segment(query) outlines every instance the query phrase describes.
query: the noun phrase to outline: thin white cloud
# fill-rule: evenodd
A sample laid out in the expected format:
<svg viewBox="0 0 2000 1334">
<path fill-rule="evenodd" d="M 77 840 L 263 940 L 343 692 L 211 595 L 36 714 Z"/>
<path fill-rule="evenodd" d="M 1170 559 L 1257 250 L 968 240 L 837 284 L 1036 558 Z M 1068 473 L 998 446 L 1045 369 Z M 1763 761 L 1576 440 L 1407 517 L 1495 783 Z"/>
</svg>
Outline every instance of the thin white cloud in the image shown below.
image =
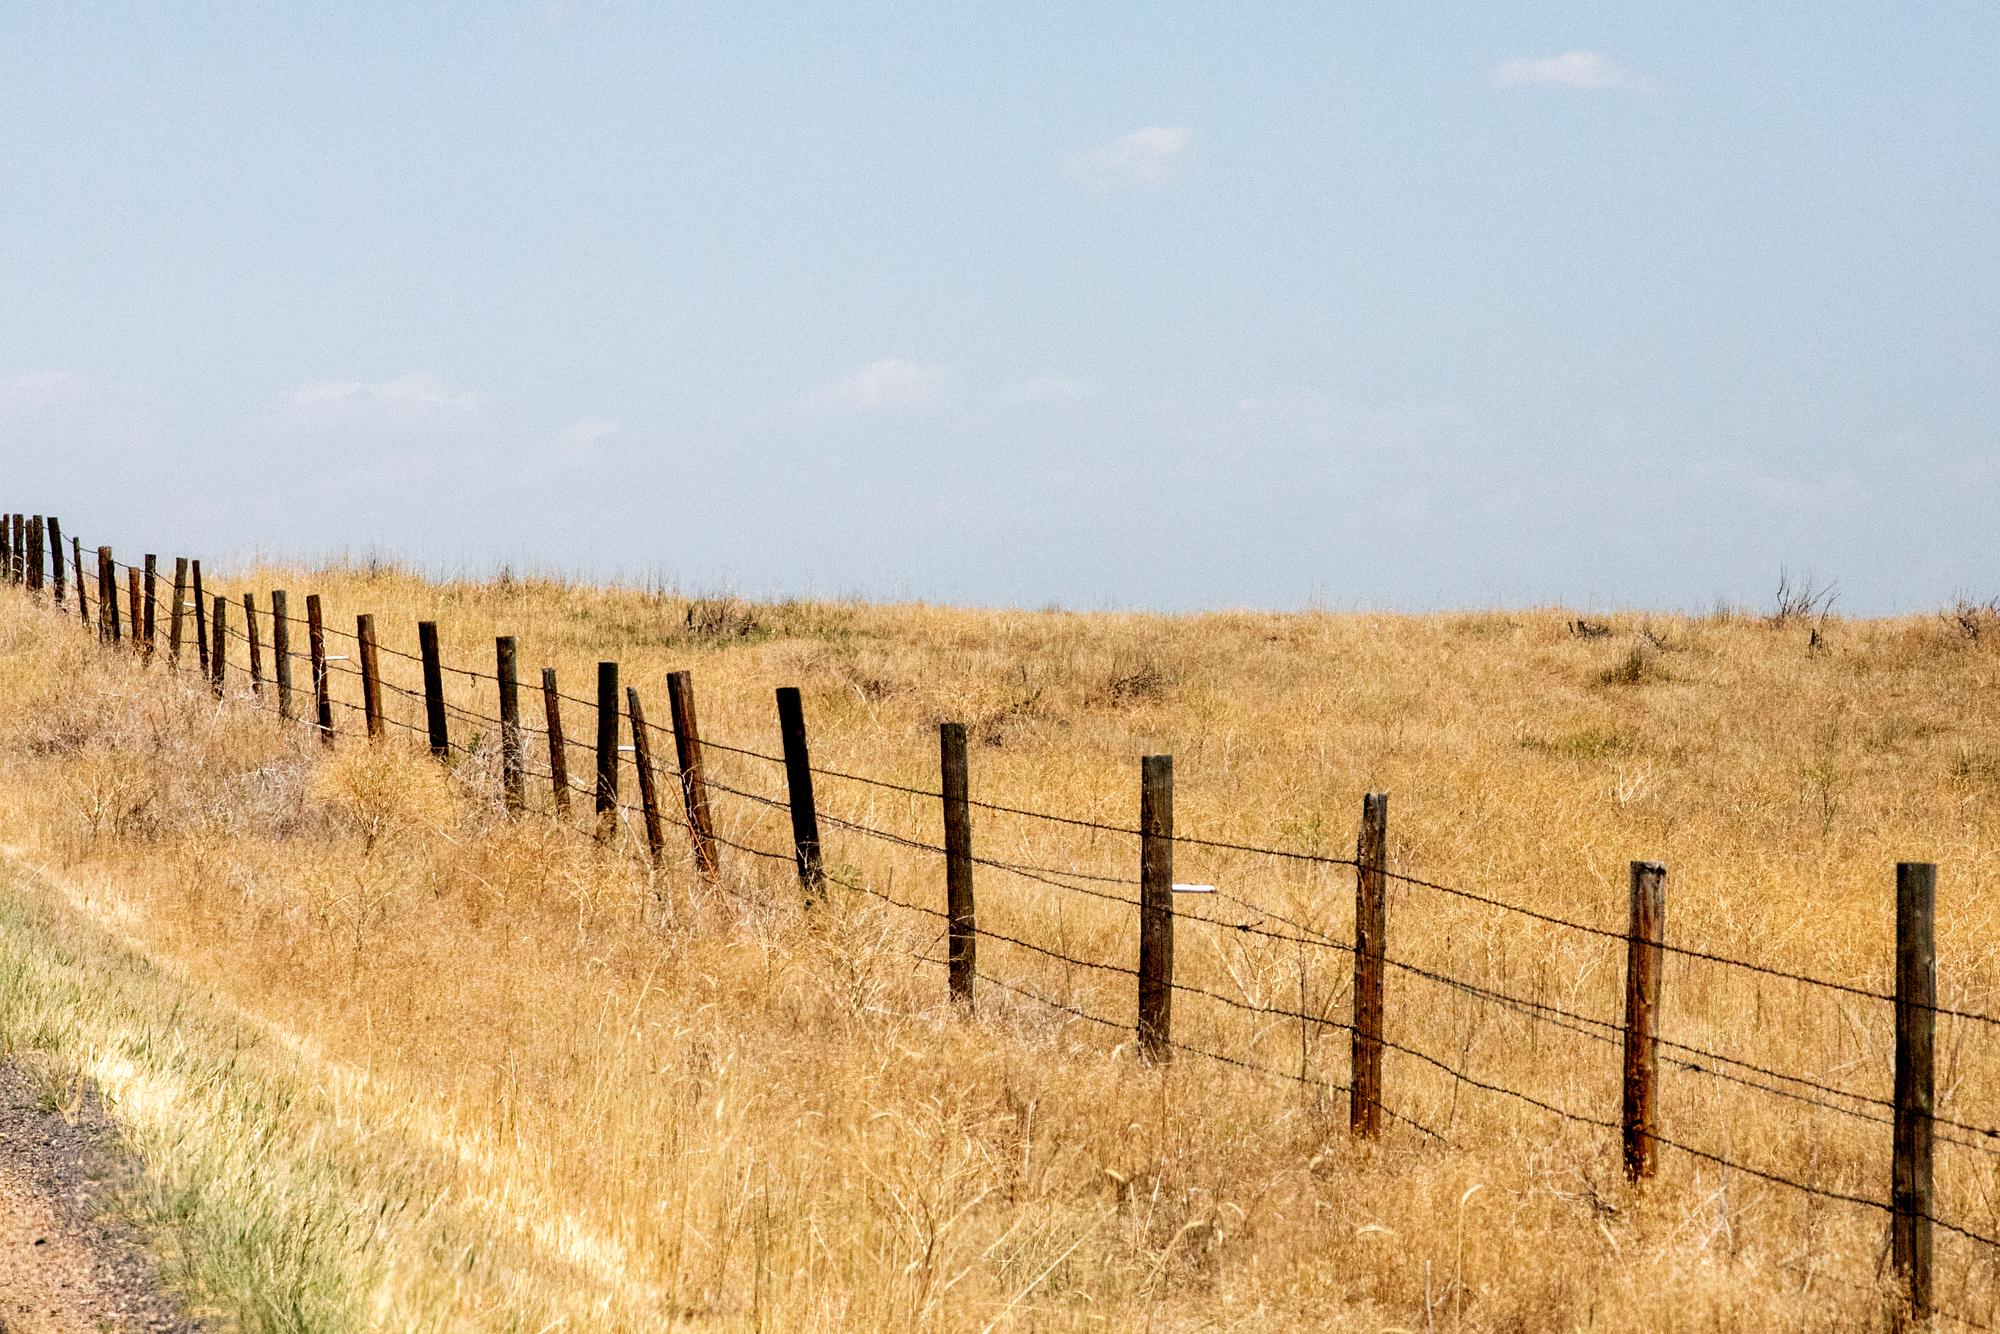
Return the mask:
<svg viewBox="0 0 2000 1334">
<path fill-rule="evenodd" d="M 292 392 L 286 408 L 295 415 L 318 417 L 345 415 L 359 411 L 385 411 L 396 413 L 473 412 L 484 406 L 485 397 L 476 392 L 454 388 L 431 372 L 415 372 L 379 382 L 322 380 L 305 382 Z"/>
<path fill-rule="evenodd" d="M 0 408 L 21 408 L 44 407 L 80 399 L 90 390 L 90 384 L 85 378 L 72 372 L 56 369 L 44 369 L 0 380 Z"/>
<path fill-rule="evenodd" d="M 824 385 L 810 397 L 811 404 L 819 408 L 853 412 L 907 411 L 935 405 L 943 398 L 946 377 L 942 368 L 913 362 L 899 357 L 885 357 L 872 362 L 849 375 Z"/>
<path fill-rule="evenodd" d="M 1156 127 L 1140 129 L 1102 144 L 1068 153 L 1063 160 L 1063 174 L 1072 182 L 1099 193 L 1160 188 L 1173 182 L 1182 172 L 1191 144 L 1191 130 L 1186 127 Z"/>
<path fill-rule="evenodd" d="M 591 447 L 621 432 L 624 424 L 619 420 L 607 418 L 585 418 L 574 423 L 564 431 L 563 443 L 576 447 Z"/>
<path fill-rule="evenodd" d="M 1648 91 L 1653 86 L 1650 80 L 1627 69 L 1600 53 L 1587 51 L 1572 51 L 1550 57 L 1517 57 L 1502 62 L 1494 72 L 1493 83 L 1502 88 L 1536 84 L 1560 86 L 1589 91 L 1619 90 Z"/>
</svg>

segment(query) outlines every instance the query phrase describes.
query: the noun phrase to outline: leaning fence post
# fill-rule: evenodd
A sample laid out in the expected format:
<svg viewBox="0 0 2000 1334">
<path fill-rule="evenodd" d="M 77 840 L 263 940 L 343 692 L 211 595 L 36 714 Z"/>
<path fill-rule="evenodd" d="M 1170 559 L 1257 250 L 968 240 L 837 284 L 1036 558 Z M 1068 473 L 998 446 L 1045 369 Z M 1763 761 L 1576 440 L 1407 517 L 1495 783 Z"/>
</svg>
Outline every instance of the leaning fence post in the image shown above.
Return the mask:
<svg viewBox="0 0 2000 1334">
<path fill-rule="evenodd" d="M 1932 1175 L 1936 977 L 1934 934 L 1935 865 L 1906 862 L 1896 866 L 1897 913 L 1891 1250 L 1893 1266 L 1911 1315 L 1920 1323 L 1928 1317 L 1931 1308 L 1933 1179 Z"/>
<path fill-rule="evenodd" d="M 64 550 L 59 519 L 55 516 L 49 516 L 46 522 L 46 531 L 51 561 L 52 583 L 52 602 L 59 611 L 65 601 L 66 591 Z"/>
<path fill-rule="evenodd" d="M 381 700 L 378 659 L 372 614 L 357 615 L 357 629 L 356 633 L 362 680 L 363 703 L 367 734 L 370 740 L 381 739 L 384 729 Z"/>
<path fill-rule="evenodd" d="M 638 780 L 645 831 L 650 856 L 656 866 L 664 863 L 665 841 L 650 750 L 650 742 L 639 693 L 635 687 L 627 687 L 626 694 L 630 728 L 633 739 L 634 765 Z"/>
<path fill-rule="evenodd" d="M 228 605 L 227 597 L 216 595 L 213 600 L 213 618 L 211 630 L 212 645 L 210 656 L 212 693 L 218 698 L 224 695 L 227 658 L 226 646 L 227 638 L 226 614 Z"/>
<path fill-rule="evenodd" d="M 200 559 L 191 561 L 192 601 L 193 618 L 196 628 L 196 636 L 198 663 L 201 672 L 206 676 L 210 671 L 209 656 L 208 605 L 204 591 Z"/>
<path fill-rule="evenodd" d="M 1140 1052 L 1150 1060 L 1165 1061 L 1170 1057 L 1174 929 L 1172 895 L 1173 873 L 1173 780 L 1171 755 L 1143 756 L 1140 823 L 1141 853 L 1137 1034 Z"/>
<path fill-rule="evenodd" d="M 557 673 L 553 667 L 545 667 L 542 671 L 542 683 L 553 801 L 558 814 L 567 814 L 570 804 L 570 788 L 567 764 L 567 747 L 562 724 Z"/>
<path fill-rule="evenodd" d="M 334 727 L 321 600 L 318 594 L 308 594 L 306 601 L 307 611 L 310 664 L 315 698 L 316 722 L 323 744 L 330 746 L 334 743 Z"/>
<path fill-rule="evenodd" d="M 948 921 L 948 986 L 952 999 L 969 1009 L 973 1006 L 976 971 L 976 932 L 966 731 L 962 723 L 942 722 L 939 727 L 941 790 L 946 871 L 946 905 Z"/>
<path fill-rule="evenodd" d="M 822 861 L 811 768 L 800 693 L 796 687 L 779 687 L 776 693 L 788 792 L 788 800 L 795 847 L 795 861 L 802 889 L 808 906 L 823 898 L 825 880 Z"/>
<path fill-rule="evenodd" d="M 1380 1134 L 1382 1103 L 1382 1054 L 1386 912 L 1386 792 L 1365 795 L 1356 858 L 1355 957 L 1352 1016 L 1350 1118 L 1351 1132 L 1360 1137 L 1373 1138 Z"/>
<path fill-rule="evenodd" d="M 84 566 L 80 538 L 72 536 L 73 565 L 79 615 L 86 629 L 91 625 L 91 619 L 87 595 L 87 583 L 84 573 Z"/>
<path fill-rule="evenodd" d="M 441 656 L 437 626 L 434 621 L 420 621 L 418 626 L 429 744 L 432 755 L 441 760 L 448 760 L 450 753 L 448 722 L 443 691 Z"/>
<path fill-rule="evenodd" d="M 270 594 L 273 660 L 279 717 L 286 722 L 294 718 L 292 663 L 289 634 L 288 597 L 285 590 L 273 590 Z"/>
<path fill-rule="evenodd" d="M 143 559 L 143 584 L 144 604 L 142 644 L 144 655 L 149 664 L 154 655 L 156 634 L 158 560 L 156 554 L 146 554 Z"/>
<path fill-rule="evenodd" d="M 616 661 L 599 661 L 597 681 L 597 717 L 594 806 L 597 822 L 596 837 L 601 842 L 610 842 L 616 827 L 619 780 L 619 669 Z"/>
<path fill-rule="evenodd" d="M 690 673 L 684 670 L 670 673 L 667 678 L 670 713 L 687 824 L 699 874 L 712 881 L 718 874 L 719 863 L 704 771 L 698 721 Z"/>
<path fill-rule="evenodd" d="M 246 620 L 247 650 L 251 688 L 253 695 L 261 699 L 263 674 L 262 669 L 261 636 L 254 605 L 254 595 L 247 591 L 241 597 Z"/>
<path fill-rule="evenodd" d="M 1656 1108 L 1657 1030 L 1663 949 L 1665 867 L 1656 862 L 1634 861 L 1630 864 L 1630 901 L 1626 967 L 1622 1126 L 1624 1169 L 1634 1183 L 1655 1174 L 1657 1154 L 1657 1117 Z"/>
<path fill-rule="evenodd" d="M 502 779 L 505 808 L 510 814 L 519 812 L 525 807 L 523 738 L 520 724 L 516 642 L 512 636 L 496 637 L 496 673 L 500 722 Z"/>
</svg>

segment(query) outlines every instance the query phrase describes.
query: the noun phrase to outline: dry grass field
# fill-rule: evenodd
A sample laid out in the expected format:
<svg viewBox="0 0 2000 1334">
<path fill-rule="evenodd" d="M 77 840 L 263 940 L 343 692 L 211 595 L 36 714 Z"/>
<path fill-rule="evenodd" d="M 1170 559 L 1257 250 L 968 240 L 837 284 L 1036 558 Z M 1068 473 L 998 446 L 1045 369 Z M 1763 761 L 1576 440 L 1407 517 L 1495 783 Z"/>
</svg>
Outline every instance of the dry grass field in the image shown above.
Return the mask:
<svg viewBox="0 0 2000 1334">
<path fill-rule="evenodd" d="M 1132 1053 L 1133 979 L 985 938 L 981 971 L 1119 1026 L 1091 1023 L 986 982 L 970 1020 L 946 1003 L 937 920 L 843 888 L 805 912 L 790 863 L 724 850 L 720 883 L 705 886 L 672 827 L 668 866 L 649 869 L 635 828 L 597 848 L 586 811 L 505 818 L 491 728 L 455 717 L 463 755 L 441 767 L 410 733 L 364 743 L 347 674 L 333 749 L 249 702 L 238 644 L 225 703 L 9 589 L 0 598 L 0 841 L 12 856 L 0 910 L 0 1038 L 62 1097 L 83 1076 L 100 1083 L 157 1181 L 146 1212 L 178 1283 L 249 1330 L 1578 1329 L 1886 1328 L 1886 1216 L 1669 1152 L 1643 1190 L 1624 1183 L 1615 1130 L 1564 1120 L 1391 1051 L 1385 1101 L 1448 1145 L 1397 1122 L 1372 1146 L 1347 1135 L 1345 1032 L 1243 1005 L 1344 1018 L 1351 959 L 1277 935 L 1352 939 L 1352 869 L 1192 846 L 1177 850 L 1177 879 L 1218 885 L 1179 925 L 1177 979 L 1215 994 L 1176 997 L 1175 1037 L 1277 1074 L 1185 1056 L 1153 1068 Z M 1172 753 L 1181 833 L 1348 857 L 1364 791 L 1390 792 L 1390 868 L 1618 932 L 1631 858 L 1666 862 L 1668 940 L 1881 990 L 1890 984 L 1895 861 L 1937 861 L 1940 1002 L 2000 1009 L 2000 907 L 1987 872 L 2000 848 L 2000 622 L 1985 614 L 1777 623 L 1758 613 L 1600 617 L 1609 633 L 1580 635 L 1568 613 L 1127 615 L 723 601 L 540 581 L 432 582 L 392 568 L 236 571 L 211 590 L 319 592 L 336 629 L 372 612 L 388 647 L 415 653 L 417 619 L 440 622 L 448 661 L 491 671 L 494 634 L 518 636 L 524 677 L 548 663 L 580 699 L 608 657 L 666 721 L 665 672 L 691 669 L 708 739 L 775 754 L 774 686 L 801 686 L 817 764 L 934 789 L 940 719 L 968 724 L 974 798 L 1132 827 L 1141 754 Z M 1890 1088 L 1890 1007 L 1683 957 L 1667 961 L 1666 1037 L 1878 1099 Z M 1569 1012 L 1619 1019 L 1623 945 L 1400 881 L 1390 887 L 1388 953 L 1398 961 Z M 1486 1082 L 1604 1121 L 1618 1117 L 1618 1047 L 1401 967 L 1388 975 L 1388 1036 Z M 1133 964 L 1135 839 L 976 810 L 981 856 L 1105 877 L 1052 884 L 982 867 L 981 926 L 1089 962 Z M 1872 1102 L 1856 1116 L 1667 1064 L 1661 1126 L 1669 1138 L 1827 1190 L 1887 1200 L 1890 1133 Z M 1940 1111 L 1976 1125 L 2000 1121 L 2000 1029 L 1948 1020 L 1940 1029 Z M 937 857 L 827 823 L 828 867 L 883 896 L 941 908 Z M 2000 1229 L 2000 1159 L 1960 1132 L 1938 1148 L 1938 1215 L 1989 1235 Z M 825 815 L 936 843 L 935 800 L 822 777 Z M 1939 1304 L 1984 1323 L 2000 1317 L 2000 1270 L 1990 1249 L 1939 1233 Z M 784 812 L 718 792 L 718 826 L 733 843 L 788 852 Z M 782 774 L 758 758 L 711 750 L 716 779 L 781 798 Z M 491 683 L 450 674 L 454 705 L 492 714 Z M 573 773 L 588 776 L 591 719 L 570 705 Z M 1196 916 L 1288 926 L 1270 936 L 1203 924 Z M 390 683 L 414 691 L 416 663 L 388 655 Z M 421 704 L 392 690 L 391 714 L 420 725 Z"/>
</svg>

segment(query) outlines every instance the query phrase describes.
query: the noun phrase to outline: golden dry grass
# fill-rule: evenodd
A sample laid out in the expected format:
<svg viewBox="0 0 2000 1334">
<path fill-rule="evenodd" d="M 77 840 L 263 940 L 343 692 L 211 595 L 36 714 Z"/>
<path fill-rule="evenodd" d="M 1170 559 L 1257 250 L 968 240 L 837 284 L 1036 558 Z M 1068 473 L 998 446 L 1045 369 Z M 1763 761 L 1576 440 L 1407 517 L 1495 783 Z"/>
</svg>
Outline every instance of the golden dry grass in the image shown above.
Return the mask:
<svg viewBox="0 0 2000 1334">
<path fill-rule="evenodd" d="M 935 921 L 844 891 L 806 914 L 789 866 L 725 852 L 723 885 L 703 887 L 676 838 L 671 866 L 648 871 L 632 828 L 602 851 L 572 822 L 502 817 L 489 729 L 453 722 L 471 754 L 441 769 L 406 735 L 370 748 L 343 707 L 338 748 L 98 648 L 76 625 L 0 597 L 0 730 L 7 843 L 45 863 L 51 918 L 113 935 L 207 1025 L 206 1065 L 170 1066 L 124 1024 L 41 1044 L 114 1083 L 128 1067 L 190 1082 L 227 1110 L 186 1125 L 133 1091 L 140 1143 L 166 1181 L 206 1181 L 205 1201 L 252 1195 L 306 1314 L 258 1315 L 233 1271 L 190 1265 L 187 1280 L 258 1328 L 1246 1329 L 1847 1328 L 1883 1323 L 1884 1214 L 1808 1197 L 1672 1153 L 1643 1192 L 1623 1184 L 1614 1132 L 1564 1122 L 1392 1052 L 1387 1101 L 1453 1140 L 1441 1148 L 1398 1126 L 1374 1147 L 1350 1141 L 1339 1095 L 1190 1058 L 1153 1070 L 1131 1056 L 1132 979 L 982 941 L 982 970 L 1122 1025 L 1088 1025 L 986 985 L 970 1023 L 945 1005 Z M 1141 753 L 1174 753 L 1181 832 L 1348 856 L 1363 791 L 1390 791 L 1392 868 L 1620 930 L 1630 858 L 1668 862 L 1668 938 L 1879 989 L 1888 986 L 1895 860 L 1939 862 L 1940 999 L 1994 1010 L 1997 925 L 1981 872 L 1993 854 L 2000 748 L 1990 720 L 2000 635 L 1926 617 L 1777 628 L 1752 615 L 1613 617 L 1611 636 L 1579 638 L 1563 613 L 1140 616 L 823 603 L 745 604 L 533 580 L 439 583 L 384 569 L 254 571 L 223 586 L 321 592 L 335 626 L 372 611 L 389 647 L 415 652 L 415 620 L 439 620 L 450 660 L 488 670 L 495 632 L 587 697 L 597 659 L 616 658 L 664 722 L 666 670 L 691 668 L 711 739 L 775 752 L 774 685 L 800 685 L 821 766 L 934 787 L 939 719 L 972 729 L 974 797 L 1131 826 Z M 1889 1088 L 1889 1008 L 1676 958 L 1665 973 L 1667 1036 L 1879 1097 Z M 1390 894 L 1391 956 L 1568 1010 L 1617 1018 L 1623 947 L 1401 883 Z M 1389 1037 L 1492 1082 L 1601 1119 L 1617 1117 L 1617 1050 L 1401 971 L 1390 974 Z M 1662 1120 L 1668 1136 L 1828 1189 L 1887 1199 L 1888 1128 L 1668 1066 Z M 1342 953 L 1182 922 L 1177 976 L 1239 1001 L 1344 1017 L 1351 964 Z M 1131 908 L 982 868 L 981 924 L 1083 959 L 1130 966 L 1137 932 Z M 1340 941 L 1351 937 L 1351 870 L 1182 847 L 1176 878 L 1208 882 Z M 1175 1036 L 1283 1072 L 1344 1081 L 1345 1033 L 1182 994 Z M 1137 872 L 1132 839 L 976 812 L 981 855 L 1125 878 Z M 943 896 L 934 858 L 828 826 L 827 859 L 845 878 L 929 907 Z M 1941 1111 L 1986 1125 L 2000 1089 L 1999 1032 L 1944 1025 Z M 1939 1213 L 1983 1233 L 2000 1230 L 2000 1175 L 1982 1150 L 1939 1147 Z M 935 802 L 823 778 L 825 812 L 935 842 Z M 2000 1273 L 1981 1247 L 1939 1235 L 1940 1302 L 1991 1321 Z M 783 814 L 718 794 L 720 825 L 737 842 L 785 851 Z M 762 761 L 711 752 L 719 780 L 777 796 L 783 783 Z M 454 705 L 491 714 L 490 684 L 450 676 Z M 586 774 L 589 719 L 572 710 L 573 770 Z M 415 689 L 415 663 L 384 658 L 391 683 Z M 213 1057 L 249 1033 L 251 1056 Z"/>
</svg>

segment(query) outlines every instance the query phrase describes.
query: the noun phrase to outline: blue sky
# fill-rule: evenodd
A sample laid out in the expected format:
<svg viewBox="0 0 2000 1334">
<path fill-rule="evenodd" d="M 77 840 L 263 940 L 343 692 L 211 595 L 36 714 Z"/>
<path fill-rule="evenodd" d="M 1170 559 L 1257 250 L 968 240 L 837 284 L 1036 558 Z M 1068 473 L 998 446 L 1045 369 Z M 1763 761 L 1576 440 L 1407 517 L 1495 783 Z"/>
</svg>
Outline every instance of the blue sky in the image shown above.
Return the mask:
<svg viewBox="0 0 2000 1334">
<path fill-rule="evenodd" d="M 1906 610 L 2000 590 L 2000 10 L 1990 6 L 1446 6 L 995 4 L 670 6 L 573 2 L 511 5 L 8 5 L 0 10 L 0 479 L 5 507 L 57 512 L 94 538 L 168 554 L 389 552 L 445 569 L 524 564 L 766 593 L 845 593 L 1033 606 L 1687 606 L 1768 599 L 1781 565 L 1837 581 L 1849 611 Z"/>
</svg>

